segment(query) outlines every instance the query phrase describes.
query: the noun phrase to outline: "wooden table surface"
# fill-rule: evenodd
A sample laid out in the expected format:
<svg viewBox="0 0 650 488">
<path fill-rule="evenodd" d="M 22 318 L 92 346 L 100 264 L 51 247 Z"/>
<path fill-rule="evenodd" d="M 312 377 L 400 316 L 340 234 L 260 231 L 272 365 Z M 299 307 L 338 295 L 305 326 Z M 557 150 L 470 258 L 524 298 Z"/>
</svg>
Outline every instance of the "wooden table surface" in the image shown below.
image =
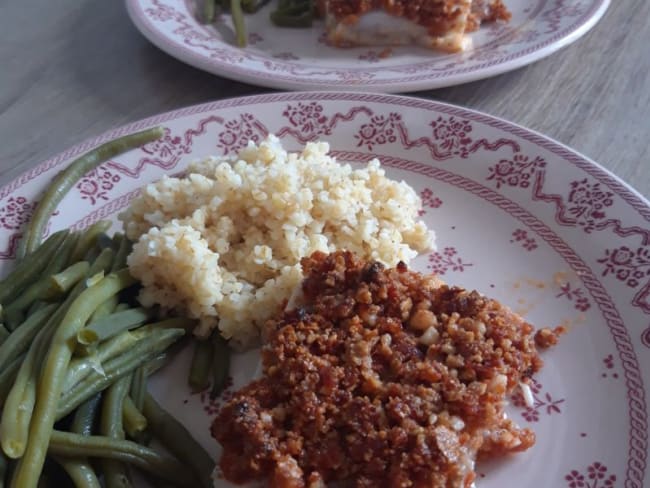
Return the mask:
<svg viewBox="0 0 650 488">
<path fill-rule="evenodd" d="M 84 139 L 125 123 L 164 111 L 211 100 L 269 91 L 210 75 L 186 65 L 155 48 L 132 26 L 122 1 L 61 0 L 54 2 L 25 2 L 18 0 L 0 0 L 0 186 L 28 168 Z M 650 51 L 650 2 L 646 0 L 614 0 L 603 20 L 587 35 L 569 47 L 535 64 L 494 78 L 450 88 L 416 93 L 421 97 L 449 102 L 480 110 L 532 128 L 564 143 L 592 158 L 631 184 L 646 197 L 650 197 Z"/>
</svg>

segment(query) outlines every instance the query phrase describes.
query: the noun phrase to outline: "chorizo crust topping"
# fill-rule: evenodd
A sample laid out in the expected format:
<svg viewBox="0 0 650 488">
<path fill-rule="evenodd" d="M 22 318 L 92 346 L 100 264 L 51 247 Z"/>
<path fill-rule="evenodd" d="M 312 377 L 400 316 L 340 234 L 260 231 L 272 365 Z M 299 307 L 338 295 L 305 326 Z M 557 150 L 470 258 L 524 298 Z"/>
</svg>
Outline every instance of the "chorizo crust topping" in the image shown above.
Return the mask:
<svg viewBox="0 0 650 488">
<path fill-rule="evenodd" d="M 427 27 L 434 32 L 442 33 L 449 27 L 442 27 L 452 25 L 464 11 L 459 5 L 469 3 L 455 0 L 321 0 L 319 7 L 322 12 L 327 11 L 340 20 L 352 17 L 358 17 L 374 10 L 382 10 L 391 15 L 398 17 L 403 17 L 414 23 Z M 468 31 L 476 30 L 482 22 L 507 21 L 512 17 L 502 0 L 472 0 L 470 10 L 470 16 L 467 27 Z"/>
<path fill-rule="evenodd" d="M 236 483 L 265 479 L 270 487 L 320 487 L 333 480 L 355 487 L 469 487 L 475 478 L 474 464 L 475 458 L 494 457 L 528 449 L 536 441 L 532 431 L 518 427 L 503 414 L 508 394 L 543 366 L 536 349 L 533 327 L 504 306 L 476 292 L 441 284 L 436 278 L 410 271 L 403 263 L 389 269 L 377 262 L 366 262 L 351 253 L 340 251 L 327 255 L 320 252 L 302 260 L 304 304 L 267 323 L 267 343 L 262 349 L 263 377 L 238 390 L 213 421 L 212 434 L 224 447 L 220 465 L 225 478 Z"/>
</svg>

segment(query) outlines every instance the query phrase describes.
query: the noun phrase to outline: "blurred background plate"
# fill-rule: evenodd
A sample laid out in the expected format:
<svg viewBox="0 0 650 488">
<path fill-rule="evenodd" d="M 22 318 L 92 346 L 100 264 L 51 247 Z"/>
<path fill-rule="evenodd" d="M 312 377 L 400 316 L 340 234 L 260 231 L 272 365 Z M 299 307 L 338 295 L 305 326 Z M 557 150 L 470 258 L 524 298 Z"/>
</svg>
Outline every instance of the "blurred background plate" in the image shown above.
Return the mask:
<svg viewBox="0 0 650 488">
<path fill-rule="evenodd" d="M 268 13 L 275 8 L 272 2 L 255 14 L 246 16 L 248 31 L 248 46 L 242 49 L 233 45 L 234 37 L 229 15 L 221 16 L 214 25 L 204 25 L 196 20 L 194 0 L 126 0 L 128 11 L 137 28 L 153 43 L 169 54 L 189 64 L 212 73 L 252 84 L 282 89 L 369 90 L 383 92 L 403 92 L 446 87 L 493 76 L 518 68 L 543 58 L 575 41 L 591 29 L 607 10 L 610 0 L 510 0 L 506 2 L 513 15 L 509 23 L 485 24 L 478 32 L 471 34 L 474 48 L 463 53 L 452 54 L 438 53 L 419 47 L 394 47 L 386 58 L 382 47 L 337 49 L 323 43 L 323 22 L 318 22 L 310 29 L 289 29 L 273 26 Z"/>
</svg>

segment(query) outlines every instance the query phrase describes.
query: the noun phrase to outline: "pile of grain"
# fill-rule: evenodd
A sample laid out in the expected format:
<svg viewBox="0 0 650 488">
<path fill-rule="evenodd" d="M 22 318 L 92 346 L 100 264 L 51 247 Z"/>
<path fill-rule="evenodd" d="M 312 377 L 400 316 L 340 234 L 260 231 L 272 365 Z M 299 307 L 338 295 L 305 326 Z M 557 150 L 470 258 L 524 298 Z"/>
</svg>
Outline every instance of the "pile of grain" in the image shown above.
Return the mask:
<svg viewBox="0 0 650 488">
<path fill-rule="evenodd" d="M 328 155 L 329 146 L 326 142 L 308 143 L 301 153 L 287 153 L 277 138 L 270 136 L 258 146 L 250 144 L 234 158 L 211 157 L 191 165 L 183 178 L 163 177 L 160 181 L 147 185 L 128 210 L 120 216 L 128 237 L 137 241 L 128 262 L 131 271 L 144 285 L 140 298 L 147 307 L 154 304 L 183 311 L 201 321 L 195 333 L 206 336 L 217 325 L 222 335 L 244 348 L 257 342 L 260 327 L 290 296 L 301 280 L 300 259 L 316 251 L 331 252 L 337 249 L 345 249 L 392 266 L 401 260 L 407 263 L 419 253 L 434 246 L 434 234 L 417 218 L 422 201 L 407 183 L 389 180 L 376 159 L 362 169 L 354 169 L 348 164 L 340 164 Z"/>
</svg>

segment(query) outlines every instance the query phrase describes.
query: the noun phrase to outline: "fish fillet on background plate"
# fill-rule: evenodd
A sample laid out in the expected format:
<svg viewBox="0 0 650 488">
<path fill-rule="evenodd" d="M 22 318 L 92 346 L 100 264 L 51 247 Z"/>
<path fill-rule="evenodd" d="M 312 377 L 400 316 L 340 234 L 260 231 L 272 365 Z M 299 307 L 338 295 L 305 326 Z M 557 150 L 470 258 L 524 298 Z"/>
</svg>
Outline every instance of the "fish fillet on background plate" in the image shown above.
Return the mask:
<svg viewBox="0 0 650 488">
<path fill-rule="evenodd" d="M 471 47 L 471 39 L 465 34 L 476 30 L 482 22 L 501 20 L 508 21 L 511 15 L 501 0 L 319 0 L 319 9 L 325 18 L 328 41 L 336 46 L 375 45 L 389 46 L 393 45 L 416 44 L 435 49 L 451 52 L 461 51 Z"/>
</svg>

